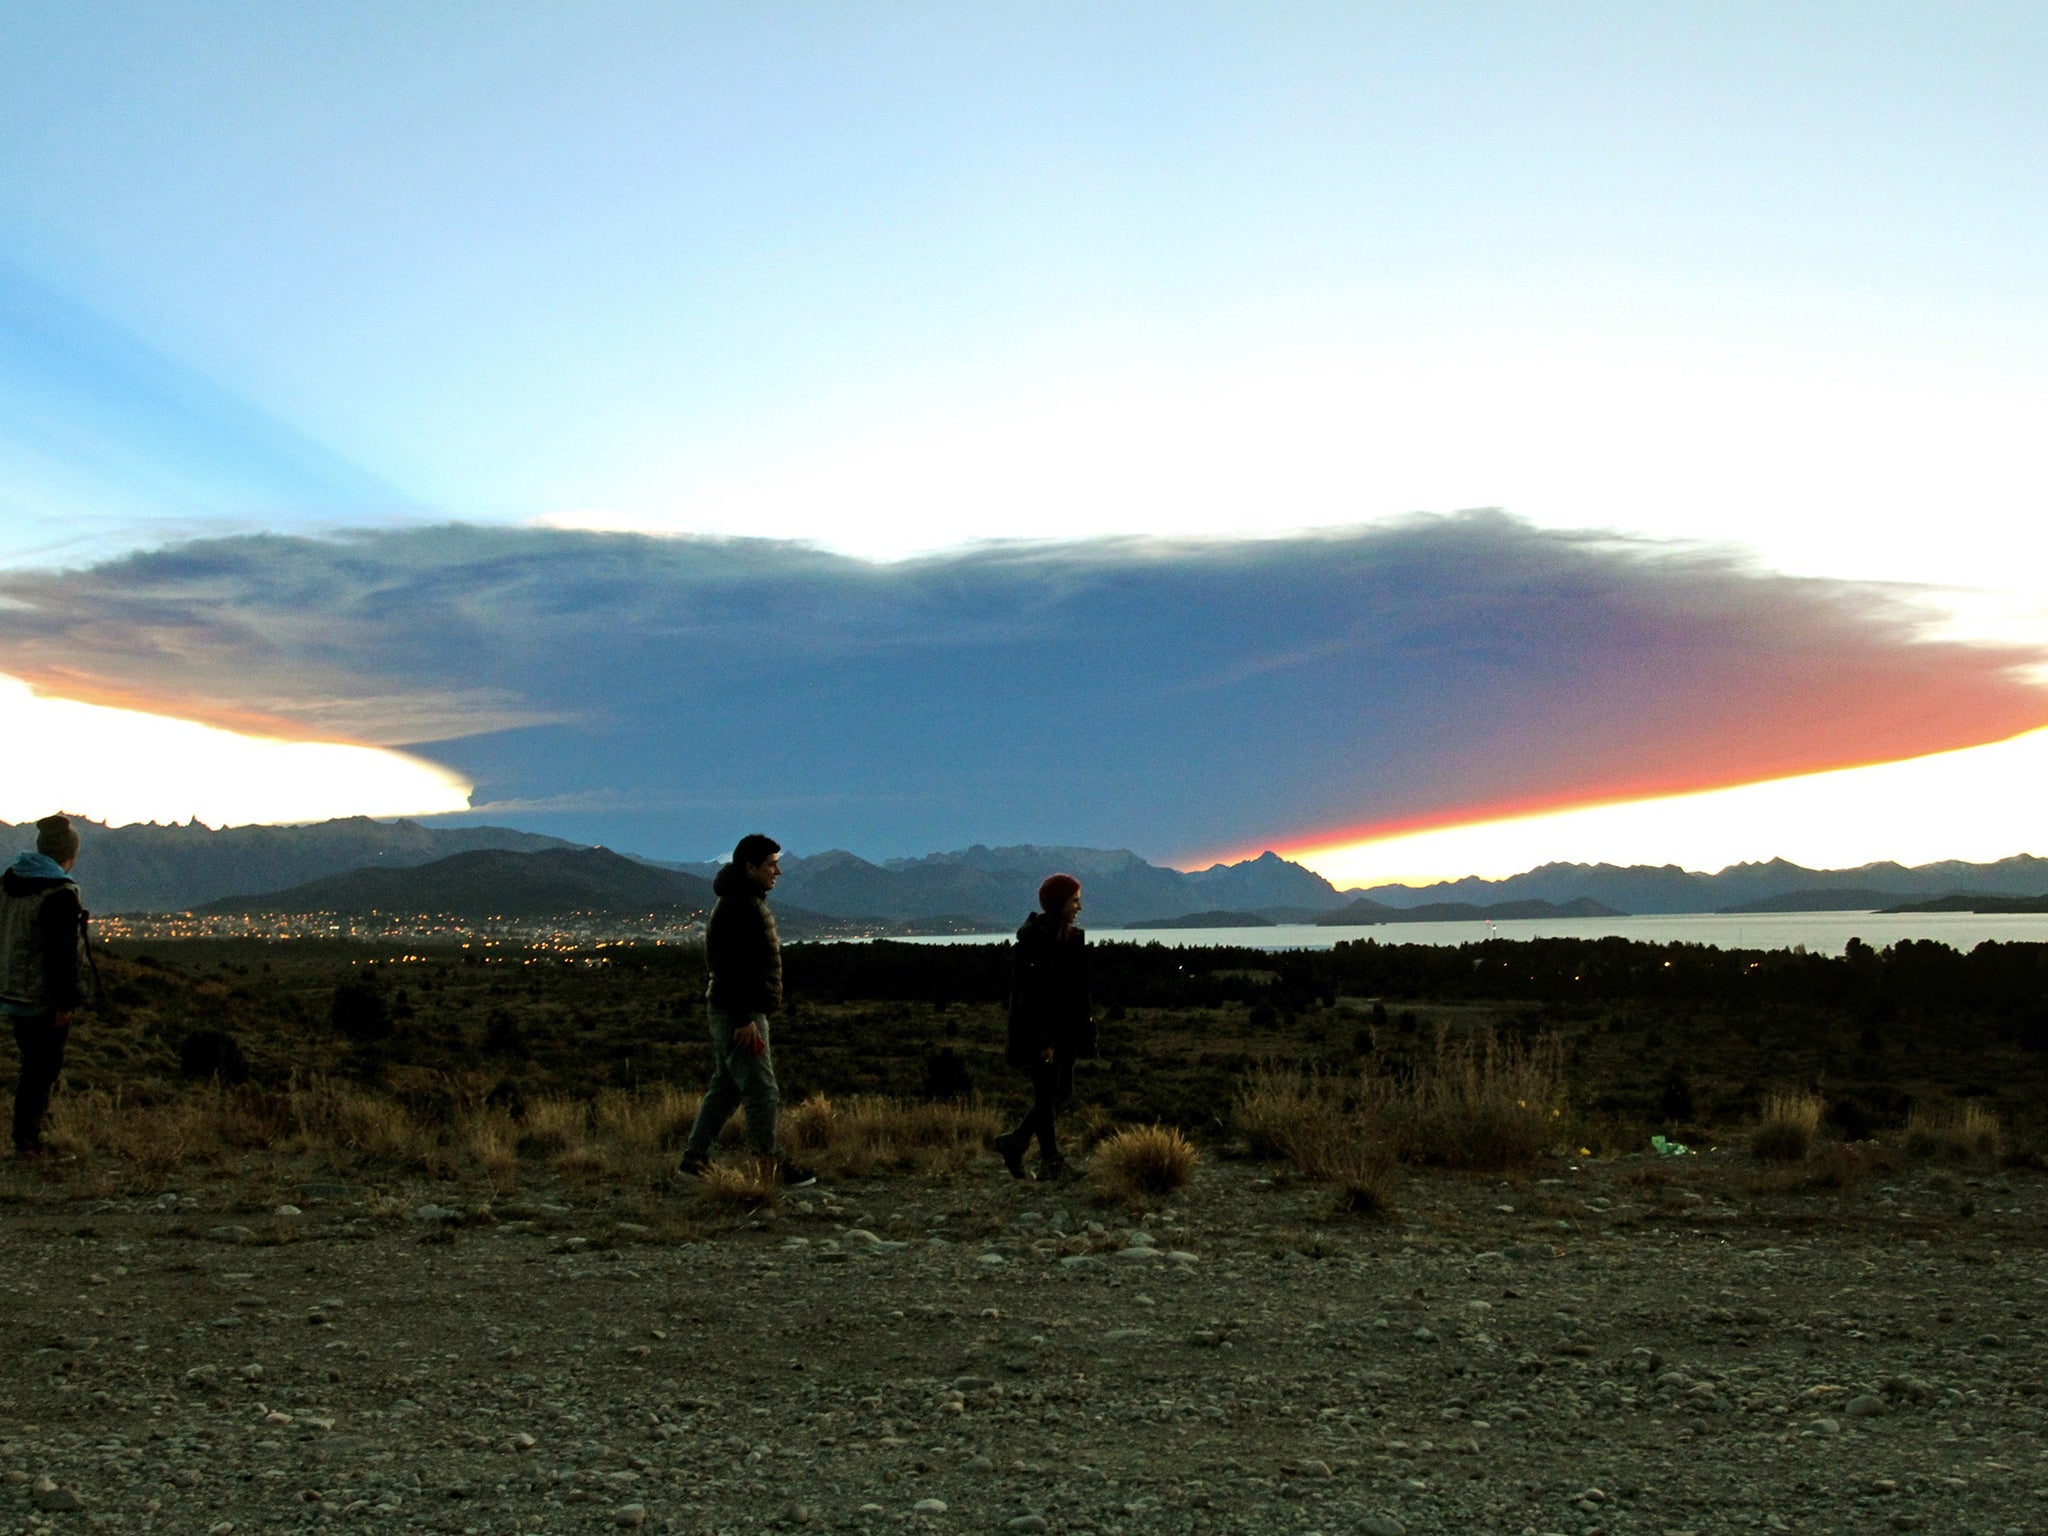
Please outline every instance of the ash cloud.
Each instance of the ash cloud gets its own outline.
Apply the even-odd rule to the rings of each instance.
[[[541,829],[661,854],[728,845],[738,824],[766,824],[799,850],[843,844],[880,856],[986,841],[1103,842],[1166,857],[1378,827],[1725,784],[1979,744],[2048,723],[2048,695],[2022,675],[2040,654],[1927,639],[1934,616],[1906,589],[1773,576],[1724,553],[1541,530],[1493,511],[1284,539],[996,545],[885,566],[792,544],[448,525],[314,538],[269,535],[196,541],[75,571],[0,576],[0,631],[8,670],[68,695],[153,699],[209,719],[266,719],[422,751],[477,781],[479,802],[560,807],[523,818]]]

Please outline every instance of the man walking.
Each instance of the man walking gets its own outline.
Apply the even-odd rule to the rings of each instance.
[[[62,1069],[72,1013],[83,1001],[84,919],[78,888],[69,873],[77,857],[81,841],[66,816],[52,815],[39,820],[36,851],[19,854],[0,877],[0,1013],[8,1018],[20,1051],[21,1067],[13,1110],[12,1133],[17,1157],[34,1158],[44,1153],[41,1132],[51,1095]]]
[[[699,1174],[709,1166],[709,1148],[734,1110],[744,1104],[749,1148],[757,1160],[776,1167],[786,1188],[815,1183],[815,1175],[780,1152],[776,1138],[779,1096],[769,1039],[769,1017],[782,1003],[782,966],[778,932],[766,899],[780,877],[780,844],[757,832],[742,839],[712,884],[717,900],[707,926],[706,948],[710,977],[707,1006],[714,1067],[678,1170],[684,1174]]]

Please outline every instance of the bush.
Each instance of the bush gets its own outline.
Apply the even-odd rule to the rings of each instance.
[[[1559,1139],[1567,1100],[1562,1045],[1553,1034],[1529,1044],[1501,1040],[1490,1030],[1454,1039],[1440,1029],[1432,1052],[1405,1082],[1380,1077],[1366,1085],[1369,1114],[1387,1128],[1400,1156],[1406,1160],[1469,1170],[1497,1171],[1529,1165]]]
[[[1824,1106],[1816,1094],[1770,1094],[1764,1101],[1758,1126],[1750,1137],[1750,1151],[1759,1161],[1794,1162],[1804,1160],[1815,1145],[1822,1119]]]
[[[1194,1174],[1200,1157],[1193,1145],[1175,1128],[1155,1125],[1127,1129],[1109,1136],[1096,1147],[1090,1171],[1090,1181],[1104,1193],[1128,1200],[1165,1194],[1188,1185]]]
[[[235,1036],[221,1030],[196,1030],[185,1036],[179,1047],[180,1071],[186,1078],[213,1079],[230,1086],[246,1082],[250,1075],[249,1064]]]
[[[750,1158],[738,1163],[720,1163],[711,1165],[697,1178],[697,1190],[700,1197],[713,1204],[748,1209],[777,1202],[782,1192],[780,1173],[772,1160],[756,1160]]]
[[[1261,1067],[1248,1074],[1236,1100],[1234,1119],[1254,1155],[1284,1159],[1311,1177],[1337,1187],[1339,1208],[1354,1214],[1383,1214],[1391,1210],[1390,1188],[1395,1152],[1369,1107],[1337,1077],[1289,1068]]]
[[[1997,1161],[2003,1146],[2003,1127],[1995,1114],[1975,1102],[1913,1108],[1908,1115],[1904,1146],[1908,1156],[1962,1162],[1976,1160]]]
[[[393,1030],[391,1018],[381,991],[373,982],[353,981],[336,986],[330,1001],[330,1021],[337,1032],[354,1042],[367,1043],[389,1038]]]

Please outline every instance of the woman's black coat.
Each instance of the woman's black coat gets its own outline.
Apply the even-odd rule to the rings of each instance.
[[[1094,1055],[1096,1043],[1091,1007],[1084,931],[1076,926],[1063,929],[1058,916],[1033,912],[1019,929],[1012,955],[1013,970],[1006,1055],[1011,1065],[1027,1072],[1041,1062],[1046,1047],[1065,1060]]]

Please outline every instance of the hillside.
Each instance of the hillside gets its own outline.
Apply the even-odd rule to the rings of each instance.
[[[713,899],[710,883],[696,876],[642,864],[602,848],[543,850],[531,853],[481,848],[412,867],[359,869],[258,896],[225,898],[197,908],[201,913],[225,915],[325,912],[356,914],[397,912],[442,915],[470,920],[549,917],[580,913],[620,916],[657,912],[708,911]]]
[[[77,873],[92,911],[102,914],[187,910],[223,898],[271,892],[369,866],[394,869],[420,865],[472,850],[499,849],[527,852],[575,847],[559,839],[500,827],[429,827],[408,819],[384,823],[363,816],[305,825],[210,828],[197,822],[164,825],[141,823],[115,827],[79,820],[82,845]],[[0,824],[0,854],[7,858],[34,846],[35,826]]]

